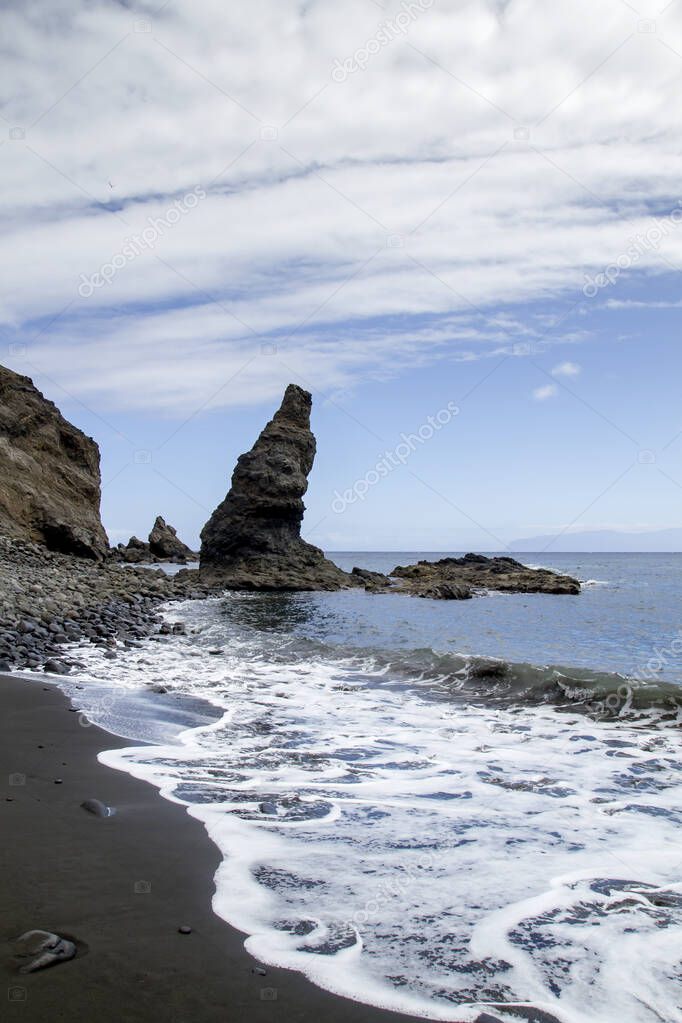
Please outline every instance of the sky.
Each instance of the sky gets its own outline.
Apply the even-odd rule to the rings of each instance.
[[[576,0],[565,6],[540,0],[253,0],[247,5],[183,1],[27,0],[4,3],[0,143],[3,287],[0,297],[0,361],[28,377],[102,448],[102,516],[112,543],[146,533],[161,513],[190,545],[227,489],[237,455],[250,447],[291,381],[311,390],[318,454],[306,500],[305,537],[328,550],[496,550],[524,536],[565,534],[590,529],[649,531],[682,525],[682,422],[680,346],[682,211],[679,99],[682,76],[682,1]]]

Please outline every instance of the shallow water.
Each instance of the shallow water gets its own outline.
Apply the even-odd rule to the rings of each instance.
[[[236,595],[172,606],[167,618],[186,622],[189,634],[121,650],[113,662],[90,646],[79,651],[85,667],[77,700],[92,718],[128,735],[135,729],[131,700],[141,683],[154,683],[213,702],[220,715],[169,743],[162,733],[148,734],[158,745],[102,754],[102,761],[151,781],[204,822],[225,856],[217,878],[216,912],[246,933],[249,950],[265,961],[300,969],[319,984],[354,998],[443,1020],[473,1020],[484,1009],[512,1021],[514,1003],[536,1006],[564,1023],[681,1021],[682,993],[679,941],[682,922],[682,769],[679,731],[682,659],[676,648],[682,595],[676,556],[565,556],[523,558],[597,581],[578,597],[494,596],[454,603],[362,594]],[[411,560],[407,555],[355,555],[342,564],[384,568]]]

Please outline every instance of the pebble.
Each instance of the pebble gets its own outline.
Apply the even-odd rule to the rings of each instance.
[[[183,925],[178,928],[179,933],[184,935],[188,935],[192,933],[192,928],[186,925]]]
[[[113,816],[116,813],[115,808],[106,805],[98,799],[88,799],[81,803],[81,808],[97,817],[106,818]]]
[[[186,628],[183,622],[164,623],[156,610],[162,602],[205,597],[211,593],[210,587],[198,585],[198,572],[189,569],[183,577],[168,576],[157,570],[125,567],[113,561],[101,563],[50,551],[36,544],[0,536],[0,673],[22,668],[41,669],[54,674],[68,674],[73,666],[59,654],[64,643],[89,641],[110,648],[109,658],[114,660],[116,640],[128,644],[151,638],[164,642],[167,636],[185,634]]]

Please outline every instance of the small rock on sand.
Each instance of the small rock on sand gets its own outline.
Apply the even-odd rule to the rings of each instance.
[[[97,799],[88,799],[81,803],[81,808],[94,815],[101,818],[105,818],[113,816],[116,813],[115,808],[108,806],[99,800]]]
[[[32,973],[74,958],[76,954],[76,947],[73,942],[54,933],[41,930],[31,930],[21,935],[15,942],[17,956],[21,959],[30,958],[31,961],[20,967],[20,973]]]

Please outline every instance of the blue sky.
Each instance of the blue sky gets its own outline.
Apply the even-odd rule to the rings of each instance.
[[[307,499],[306,535],[326,549],[493,549],[522,536],[599,528],[653,531],[682,523],[682,456],[678,339],[682,250],[677,102],[682,64],[682,11],[675,5],[578,0],[564,11],[533,0],[480,0],[382,4],[353,0],[346,5],[259,0],[242,12],[209,0],[201,5],[40,0],[10,7],[0,138],[5,289],[0,302],[6,364],[27,375],[102,447],[104,521],[113,542],[146,532],[159,512],[191,543],[226,490],[237,454],[249,448],[291,380],[313,391],[318,454]],[[363,488],[380,459],[454,402],[459,411],[394,469]],[[367,493],[340,510],[338,497],[359,485]]]

